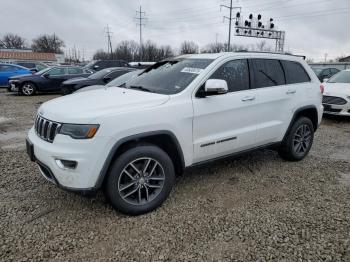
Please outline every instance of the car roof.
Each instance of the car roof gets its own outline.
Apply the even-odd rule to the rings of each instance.
[[[265,52],[243,51],[239,51],[237,52],[229,52],[213,53],[191,54],[181,55],[174,58],[177,59],[183,59],[187,58],[196,59],[216,59],[221,57],[225,57],[244,56],[248,58],[253,58],[257,57],[270,58],[281,59],[285,60],[286,59],[294,61],[300,60],[304,58],[303,56],[299,56],[290,54],[285,54],[269,52]]]
[[[9,65],[21,68],[22,69],[30,70],[27,68],[16,64],[6,63],[0,63],[0,65]]]

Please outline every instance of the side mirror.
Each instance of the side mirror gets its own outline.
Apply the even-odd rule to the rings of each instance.
[[[225,80],[217,79],[208,79],[205,84],[204,90],[206,94],[211,95],[215,95],[224,94],[228,92],[228,88],[227,83]]]
[[[45,73],[43,76],[46,78],[49,78],[50,74],[49,73]]]
[[[93,67],[94,69],[98,69],[99,67],[99,65],[94,65]]]

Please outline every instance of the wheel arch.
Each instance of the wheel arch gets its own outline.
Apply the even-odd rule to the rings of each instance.
[[[107,157],[100,172],[99,176],[95,185],[95,188],[101,188],[104,182],[110,168],[114,160],[120,155],[129,149],[141,143],[149,143],[158,146],[167,153],[172,160],[174,164],[176,174],[182,174],[185,168],[185,164],[183,152],[179,142],[175,135],[171,131],[165,130],[159,131],[154,131],[136,134],[121,139],[114,144]]]
[[[312,121],[313,125],[314,131],[316,131],[318,127],[318,112],[316,106],[312,105],[308,105],[310,106],[304,106],[300,108],[297,109],[294,113],[286,132],[283,139],[283,141],[292,127],[293,123],[299,118],[305,116],[303,117],[307,117]]]

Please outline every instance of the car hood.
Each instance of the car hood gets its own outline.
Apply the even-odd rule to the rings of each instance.
[[[109,88],[103,85],[91,85],[89,86],[88,86],[81,88],[74,92],[75,93],[85,92],[98,89],[107,88]]]
[[[73,94],[57,98],[49,101],[45,103],[39,108],[38,113],[46,119],[63,123],[89,124],[97,118],[113,114],[118,114],[134,110],[139,110],[160,105],[168,101],[170,97],[166,95],[152,93],[122,88],[104,88],[85,92],[73,93]]]
[[[337,94],[350,96],[350,83],[331,83],[327,82],[323,84],[325,89],[324,91],[324,95],[335,95]]]

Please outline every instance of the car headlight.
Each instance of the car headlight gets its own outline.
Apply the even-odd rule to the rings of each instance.
[[[93,137],[96,133],[99,127],[99,125],[95,124],[86,124],[88,125],[82,124],[63,124],[60,129],[59,133],[65,135],[67,135],[75,139],[89,139]]]

